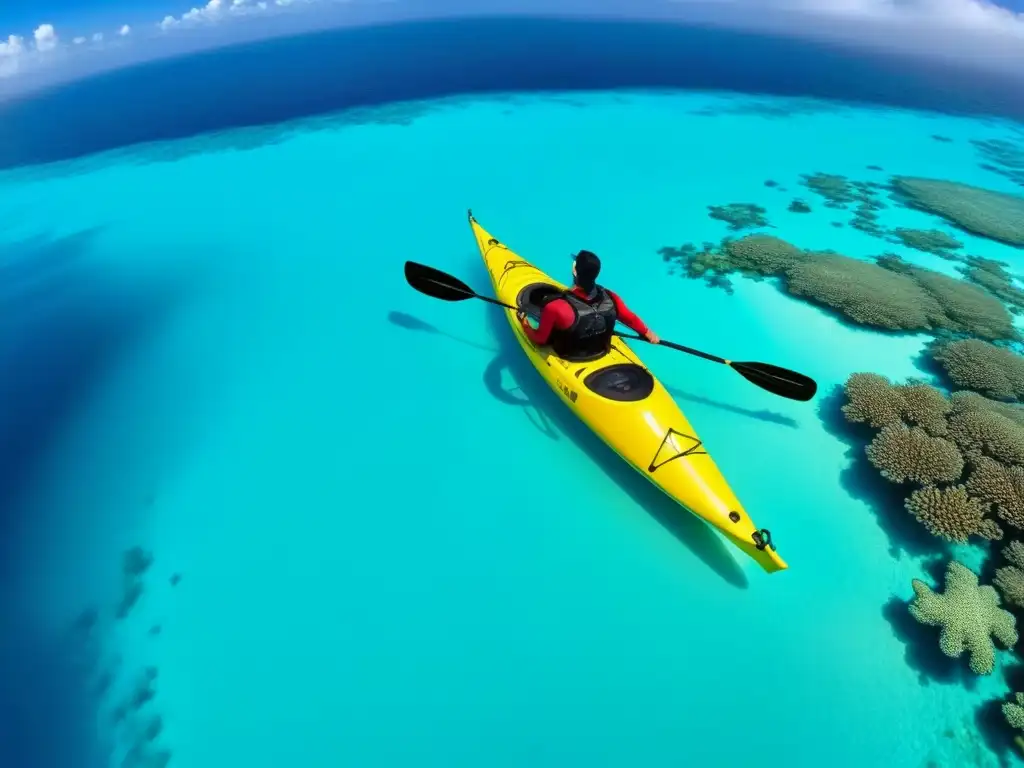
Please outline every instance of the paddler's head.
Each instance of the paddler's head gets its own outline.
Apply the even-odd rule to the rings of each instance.
[[[601,264],[599,257],[593,252],[586,250],[580,250],[574,258],[573,271],[574,285],[589,294],[593,291],[596,285],[596,280],[600,272]]]

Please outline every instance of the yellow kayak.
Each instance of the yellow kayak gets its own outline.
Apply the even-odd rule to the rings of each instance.
[[[777,554],[769,532],[754,525],[678,405],[621,338],[615,337],[610,353],[593,362],[569,362],[554,356],[548,348],[535,346],[525,335],[513,310],[503,310],[515,336],[535,368],[568,407],[614,451],[673,500],[709,524],[769,572],[787,569],[785,561]],[[499,301],[515,306],[536,319],[545,298],[567,289],[509,249],[484,229],[469,212],[469,221]]]

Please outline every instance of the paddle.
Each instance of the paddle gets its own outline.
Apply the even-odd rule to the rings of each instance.
[[[766,363],[732,361],[672,342],[661,340],[658,345],[670,348],[714,362],[727,365],[756,386],[779,396],[799,401],[810,401],[816,393],[817,385],[814,380],[800,373]],[[493,298],[475,293],[468,285],[451,275],[429,266],[407,261],[405,265],[405,277],[410,286],[423,294],[446,301],[460,301],[474,298],[518,312],[518,308]],[[638,335],[615,332],[622,338],[647,342],[646,338]]]

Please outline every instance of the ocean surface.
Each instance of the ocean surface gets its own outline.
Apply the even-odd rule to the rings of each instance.
[[[734,295],[671,274],[657,249],[726,235],[706,206],[740,201],[764,205],[776,233],[803,247],[867,257],[887,250],[951,273],[950,263],[842,227],[798,179],[818,171],[883,182],[889,173],[936,176],[1014,192],[1011,181],[983,169],[971,139],[1019,138],[1020,126],[1003,119],[945,115],[804,98],[665,88],[480,94],[393,104],[155,143],[0,172],[1,369],[0,458],[0,661],[6,689],[0,702],[0,764],[29,767],[95,768],[121,756],[150,728],[177,766],[445,766],[888,766],[999,766],[977,712],[1009,689],[1001,674],[970,680],[931,675],[931,651],[904,636],[910,581],[927,573],[919,552],[896,535],[817,405],[776,399],[723,368],[663,348],[637,350],[680,403],[755,521],[769,528],[791,569],[769,577],[628,469],[565,409],[524,358],[498,309],[479,302],[443,304],[413,292],[401,277],[407,258],[449,270],[485,293],[489,284],[464,216],[468,207],[495,236],[554,276],[568,279],[569,253],[588,247],[604,257],[604,277],[662,337],[734,359],[763,360],[815,376],[823,396],[855,370],[911,378],[925,336],[888,336],[852,328],[764,283],[736,280]],[[136,545],[154,554],[141,597],[123,619],[115,616],[125,588],[121,553]],[[1024,268],[1021,252],[958,232],[968,251]],[[890,206],[882,223],[952,230],[924,214]],[[795,196],[813,205],[810,215],[786,211]],[[137,711],[124,703],[154,693]]]

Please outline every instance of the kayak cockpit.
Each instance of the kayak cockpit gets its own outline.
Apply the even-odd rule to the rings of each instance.
[[[565,290],[549,283],[532,283],[523,287],[518,294],[516,304],[527,315],[535,319],[539,318],[543,307],[548,303],[564,294]]]
[[[590,392],[608,400],[619,402],[639,402],[650,396],[655,389],[655,380],[648,370],[640,365],[626,362],[606,365],[593,370],[583,378],[583,384]],[[564,294],[564,289],[552,284],[539,282],[525,285],[517,295],[516,305],[529,316],[535,319],[539,318],[543,307],[548,303]],[[580,361],[574,364],[580,365],[575,371],[575,376],[578,378],[597,363],[604,362],[607,357],[597,361]]]

